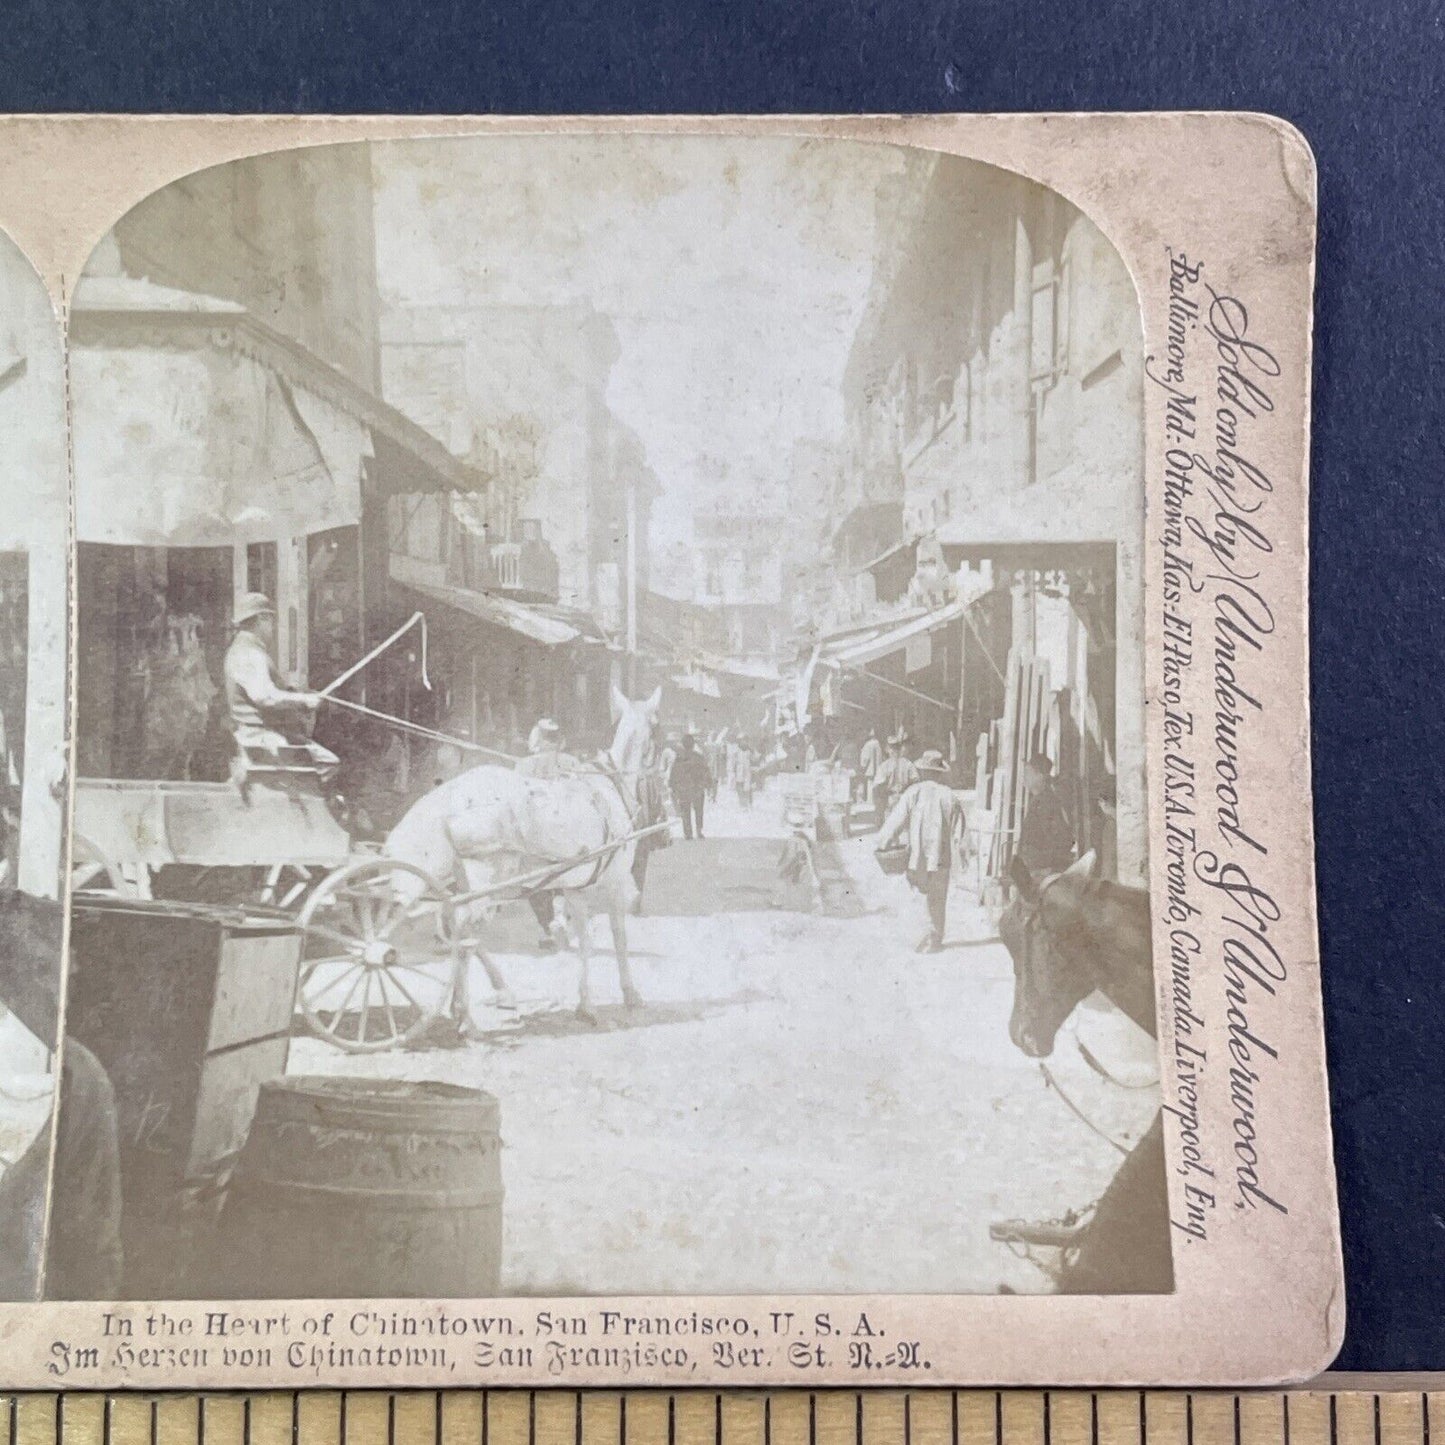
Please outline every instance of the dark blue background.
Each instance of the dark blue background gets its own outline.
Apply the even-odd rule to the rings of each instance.
[[[451,112],[878,111],[1237,108],[1275,112],[1300,126],[1318,154],[1321,205],[1312,500],[1315,794],[1328,1023],[1348,1276],[1349,1327],[1342,1368],[1445,1368],[1445,1193],[1440,1136],[1445,1107],[1445,1053],[1437,1042],[1445,1003],[1445,845],[1439,773],[1445,753],[1445,604],[1441,345],[1445,138],[1440,121],[1445,14],[1426,0],[1322,0],[1220,5],[1161,0],[1076,0],[860,3],[586,0],[496,5],[484,0],[364,0],[269,3],[247,0],[24,0],[7,7],[0,53],[0,110]]]

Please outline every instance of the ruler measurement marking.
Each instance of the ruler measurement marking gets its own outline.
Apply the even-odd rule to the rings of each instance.
[[[1433,1392],[1404,1390],[1134,1391],[1084,1390],[853,1390],[807,1391],[763,1389],[748,1391],[305,1391],[191,1394],[50,1392],[6,1395],[0,1405],[0,1445],[467,1445],[746,1445],[1124,1445],[1431,1445]]]

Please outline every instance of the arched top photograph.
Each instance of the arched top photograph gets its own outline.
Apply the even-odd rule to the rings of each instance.
[[[163,1087],[171,1132],[121,1156],[120,1297],[849,1292],[1165,1293],[1172,1288],[1145,881],[1142,324],[1131,275],[1097,226],[1055,190],[994,165],[915,148],[820,139],[616,134],[384,141],[271,152],[187,175],[133,206],[91,255],[70,306],[78,615],[76,840],[104,869],[75,898],[71,1027],[114,1078],[123,1140]],[[418,1192],[414,1218],[359,1217],[360,1237],[405,1226],[424,1242],[388,1275],[385,1251],[287,1211],[318,1166],[364,1199],[364,1162],[297,1149],[316,1082],[349,1129],[384,1114],[441,1141],[464,1106],[475,1116],[455,1191]],[[179,929],[174,905],[272,909],[230,953]],[[255,1005],[215,1043],[228,969],[252,950]],[[1096,978],[1059,941],[1094,932],[1123,950]],[[885,1251],[869,1248],[881,1206],[913,1219]],[[116,929],[155,965],[119,980]],[[1029,904],[1043,881],[1081,869],[1088,883]],[[185,1202],[198,1177],[224,1205],[203,1219]],[[753,1220],[746,1239],[708,1225],[719,1213]],[[175,949],[194,965],[177,993]]]

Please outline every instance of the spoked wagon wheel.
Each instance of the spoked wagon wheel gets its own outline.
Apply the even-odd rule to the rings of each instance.
[[[297,919],[305,939],[298,1002],[313,1032],[348,1052],[377,1052],[415,1041],[452,1001],[456,964],[450,901],[424,871],[402,861],[375,858],[356,861],[329,874],[308,897]]]

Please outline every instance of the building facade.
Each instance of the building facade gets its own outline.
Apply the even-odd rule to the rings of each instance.
[[[606,401],[607,382],[618,353],[615,330],[607,318],[586,305],[389,307],[381,319],[382,393],[392,403],[492,481],[484,496],[454,500],[447,520],[424,518],[423,528],[451,534],[440,546],[484,547],[500,571],[527,541],[544,544],[555,558],[556,576],[550,600],[594,616],[606,631],[625,634],[629,588],[647,588],[647,524],[656,485],[638,437],[615,417]],[[396,544],[405,553],[413,542],[402,532]]]
[[[919,686],[904,645],[877,654],[868,668],[921,695],[909,712],[954,758],[968,782],[993,770],[1000,749],[1017,751],[1017,739],[999,739],[1012,668],[1047,667],[1050,707],[1061,720],[1041,731],[1074,792],[1080,842],[1101,847],[1118,875],[1136,882],[1144,873],[1142,335],[1133,283],[1115,250],[1088,218],[1057,194],[1014,174],[962,159],[915,154],[887,207],[873,283],[845,376],[846,458],[839,474],[833,547],[840,577],[829,613],[838,630],[896,618],[900,627],[932,612],[949,659],[945,697]],[[929,646],[928,668],[939,669],[938,647]]]
[[[279,670],[295,685],[323,687],[361,655],[384,608],[385,570],[369,567],[362,512],[401,489],[472,490],[485,482],[381,398],[369,149],[361,145],[274,154],[221,166],[161,189],[128,214],[94,253],[76,289],[72,315],[77,551],[79,764],[82,776],[144,780],[226,777],[231,745],[219,686],[235,597],[246,590],[264,590],[277,604]]]

